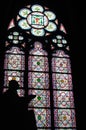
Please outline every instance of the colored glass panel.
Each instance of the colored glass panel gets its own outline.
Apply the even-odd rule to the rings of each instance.
[[[44,127],[42,128],[51,127],[51,113],[49,109],[36,109],[35,107],[34,111],[36,119],[36,124],[38,128]]]
[[[44,36],[45,32],[44,29],[36,29],[32,28],[31,31],[31,33],[35,36]]]
[[[19,11],[19,15],[24,18],[26,18],[31,11],[29,9],[25,8],[24,8]]]
[[[54,107],[65,108],[74,108],[74,103],[73,92],[71,91],[53,91],[54,105]]]
[[[5,57],[6,58],[5,63],[5,68],[4,66],[5,69],[18,70],[24,70],[24,66],[25,68],[24,63],[24,56],[20,55],[6,54]]]
[[[43,12],[43,10],[44,10],[42,6],[35,4],[37,5],[34,5],[31,7],[32,11]]]
[[[46,73],[41,73],[29,72],[28,75],[28,84],[29,88],[33,88],[42,89],[48,89],[49,87],[49,75]]]
[[[45,27],[43,26],[47,26],[48,24],[48,18],[45,16],[47,15],[45,15],[40,12],[34,12],[30,14],[29,14],[27,18],[27,20],[28,24],[34,28],[40,29]]]
[[[52,61],[52,69],[53,67],[52,71],[54,72],[58,72],[69,73],[71,72],[70,61],[69,59],[65,58],[57,58],[59,57],[55,58],[57,57],[54,58],[53,56]]]
[[[42,49],[42,44],[39,43],[41,42],[35,42],[34,45],[34,49],[33,49],[28,53],[33,55],[37,55],[42,56],[40,55],[47,56],[48,55],[47,52]]]
[[[39,56],[41,57],[37,56],[29,56],[28,64],[30,64],[28,69],[34,71],[32,70],[37,71],[48,71],[48,58],[46,57]]]
[[[48,18],[50,20],[55,20],[56,16],[53,12],[49,11],[45,11],[44,13]]]
[[[51,22],[50,21],[48,25],[45,29],[50,32],[56,31],[57,27],[55,23]]]
[[[75,121],[76,123],[75,118],[75,111],[72,109],[57,109],[59,110],[55,109],[54,111],[54,115],[55,127],[67,127],[65,128],[70,127],[76,127]]]
[[[23,19],[19,21],[18,24],[21,28],[22,29],[27,30],[31,28],[28,24],[26,20],[24,19]]]
[[[29,96],[30,94],[35,95],[36,95],[36,98],[33,99],[32,102],[30,102],[29,106],[32,107],[30,106],[34,107],[32,106],[37,107],[45,107],[43,108],[48,107],[50,107],[50,92],[46,90],[31,90],[30,88],[29,92]]]
[[[44,19],[43,14],[39,13],[34,13],[33,15],[32,13],[31,19],[32,25],[35,24],[36,25],[43,26],[44,24]]]
[[[53,78],[53,88],[56,89],[63,89],[61,90],[65,89],[63,90],[67,89],[65,90],[71,90],[72,88],[72,78],[71,74],[56,74],[54,73],[52,74]]]

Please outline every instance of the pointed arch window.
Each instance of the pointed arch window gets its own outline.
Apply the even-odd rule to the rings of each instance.
[[[71,130],[76,130],[75,109],[73,90],[72,75],[71,67],[70,54],[70,50],[66,31],[62,23],[58,23],[58,19],[57,19],[55,14],[46,7],[44,7],[38,4],[34,4],[36,5],[29,5],[19,10],[19,13],[11,21],[8,28],[8,31],[5,43],[5,47],[6,51],[5,50],[4,69],[4,91],[6,91],[6,84],[7,86],[9,80],[13,78],[14,79],[18,81],[21,87],[19,92],[20,96],[25,96],[24,93],[27,93],[28,95],[32,94],[36,95],[36,99],[35,97],[28,105],[28,110],[33,109],[35,114],[37,129],[40,130],[54,130],[58,129],[60,130],[64,129]],[[24,88],[27,87],[27,89]]]

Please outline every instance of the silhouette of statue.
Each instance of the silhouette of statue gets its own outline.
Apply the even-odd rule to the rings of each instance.
[[[35,95],[29,95],[27,100],[25,97],[22,98],[18,96],[17,90],[19,89],[19,85],[17,81],[16,80],[12,80],[10,81],[9,82],[9,89],[4,93],[3,94],[3,100],[2,107],[3,105],[2,112],[3,110],[2,114],[3,112],[2,119],[2,126],[3,124],[2,128],[3,130],[7,129],[10,130],[15,129],[24,130],[28,130],[30,127],[30,130],[37,130],[35,116],[33,111],[31,110],[32,111],[28,111],[28,108],[25,106],[29,106],[26,104],[31,101],[34,97],[35,99]],[[6,128],[4,127],[5,125],[6,127]]]

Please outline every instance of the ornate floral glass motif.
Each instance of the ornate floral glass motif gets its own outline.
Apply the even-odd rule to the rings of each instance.
[[[8,42],[14,44],[18,44],[23,42],[24,38],[22,35],[23,34],[16,31],[11,31],[8,35],[7,40]]]
[[[69,129],[67,128],[71,128],[71,130],[73,130],[73,127],[76,127],[75,120],[75,111],[72,109],[56,109],[55,108],[54,113],[55,127],[59,127]],[[58,122],[59,122],[59,123],[58,124]]]
[[[64,89],[69,90],[70,89],[71,91],[72,87],[72,78],[71,74],[61,74],[57,73],[59,74],[55,73],[57,74],[53,73],[52,76],[53,76],[52,80],[53,78],[53,88],[56,89],[62,89],[66,90]]]
[[[44,89],[48,89],[49,87],[49,75],[45,73],[40,72],[42,73],[29,72],[28,77],[28,81],[30,89],[31,88]],[[32,79],[32,77],[33,77],[33,78]]]
[[[35,99],[29,104],[30,108],[31,106],[34,107],[32,106],[37,107],[42,107],[40,108],[50,107],[50,92],[45,90],[31,90],[30,88],[29,92],[30,94],[37,95]],[[36,87],[36,89],[37,89],[37,88]]]
[[[57,28],[56,15],[51,11],[45,9],[47,8],[40,6],[42,5],[35,4],[37,5],[33,5],[29,7],[27,5],[27,9],[26,7],[22,9],[19,11],[19,15],[17,16],[18,26],[22,29],[26,30],[27,34],[30,30],[32,34],[32,35],[37,36],[43,36],[47,34],[47,32],[45,31],[52,32],[57,30]]]
[[[74,104],[73,93],[72,91],[59,91],[61,90],[57,91],[55,91],[57,90],[53,91],[54,99],[54,107],[63,108],[74,108]],[[57,102],[58,102],[58,103],[57,104]]]
[[[60,35],[56,35],[56,37],[52,39],[52,42],[58,45],[56,46],[59,47],[59,48],[67,46],[67,40],[63,37],[65,36]]]
[[[66,58],[62,58],[58,57],[59,58],[54,57],[53,59],[52,57],[52,62],[53,70],[51,71],[55,72],[59,72],[70,73],[71,72],[70,65],[70,60]]]
[[[36,116],[36,120],[38,129],[37,130],[40,128],[42,128],[42,130],[46,130],[48,129],[45,129],[51,127],[51,114],[50,109],[44,109],[38,108],[40,109],[34,109],[35,114]],[[52,128],[50,128],[50,129],[51,129]]]

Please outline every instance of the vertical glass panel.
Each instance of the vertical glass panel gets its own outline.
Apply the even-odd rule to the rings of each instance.
[[[49,83],[48,62],[47,53],[42,48],[42,44],[38,42],[35,42],[34,44],[34,48],[29,52],[30,56],[28,58],[28,79],[29,95],[31,94],[36,95],[36,99],[35,97],[29,104],[29,108],[30,108],[34,109],[35,117],[36,117],[37,127],[38,127],[42,128],[41,127],[45,128],[46,127],[50,127],[51,125],[51,123],[50,110],[46,108],[50,108],[50,98]]]
[[[54,113],[54,123],[55,127],[59,128],[61,127],[65,128],[69,128],[72,127],[72,128],[76,127],[75,115],[74,104],[74,100],[72,88],[73,88],[72,82],[71,67],[69,56],[62,51],[61,50],[57,50],[59,51],[55,51],[57,52],[53,54],[52,63],[52,78],[53,88],[53,92],[54,108],[55,106]]]
[[[25,60],[24,53],[21,51],[20,50],[18,47],[12,47],[11,49],[6,51],[4,63],[4,71],[5,69],[4,74],[4,78],[5,76],[4,81],[4,86],[8,86],[7,85],[9,81],[10,80],[14,79],[18,81],[21,88],[22,86],[23,88],[23,82],[24,74],[25,64]]]

